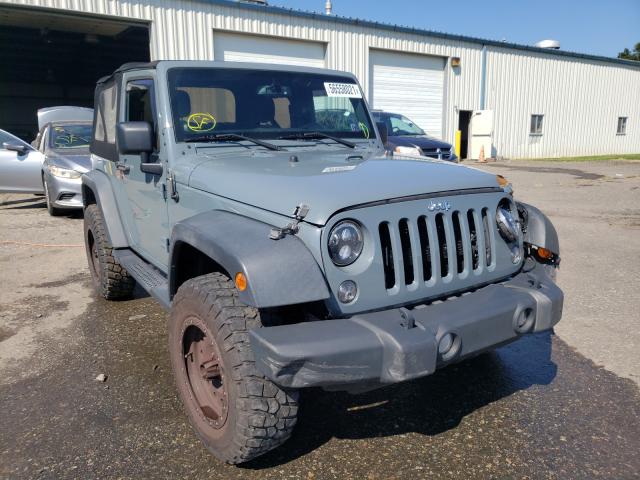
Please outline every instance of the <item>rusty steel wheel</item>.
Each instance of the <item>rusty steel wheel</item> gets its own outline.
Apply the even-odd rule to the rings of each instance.
[[[199,325],[191,325],[184,333],[183,340],[185,364],[190,392],[199,407],[201,416],[215,429],[220,429],[225,425],[228,417],[228,402],[223,361],[212,335],[208,330],[206,326],[200,323]]]
[[[192,427],[208,449],[221,460],[234,464],[245,462],[279,446],[289,438],[296,422],[298,392],[280,388],[257,370],[249,337],[250,330],[263,327],[260,311],[240,303],[234,283],[223,274],[213,273],[188,280],[181,285],[173,299],[168,336],[171,362],[179,394]]]

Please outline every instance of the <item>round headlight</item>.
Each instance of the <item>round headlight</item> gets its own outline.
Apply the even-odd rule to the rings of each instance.
[[[360,255],[364,244],[362,231],[359,225],[353,221],[346,220],[340,222],[334,226],[329,235],[328,244],[328,249],[331,259],[336,266],[346,266],[355,262]]]
[[[508,243],[512,243],[517,242],[519,235],[519,225],[508,206],[500,205],[497,210],[496,215],[496,220],[500,234]]]

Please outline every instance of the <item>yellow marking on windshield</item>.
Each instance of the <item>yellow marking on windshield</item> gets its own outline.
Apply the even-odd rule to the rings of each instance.
[[[362,123],[364,122],[359,122],[359,126],[363,133],[366,139],[369,139],[370,135],[369,129],[366,124]]]
[[[198,112],[190,115],[187,120],[187,128],[192,131],[197,132],[205,132],[212,131],[216,126],[217,122],[215,118],[212,114],[204,112]]]

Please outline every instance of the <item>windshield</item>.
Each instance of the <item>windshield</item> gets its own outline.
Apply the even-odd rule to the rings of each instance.
[[[340,138],[375,138],[375,133],[359,87],[352,79],[343,76],[262,70],[198,68],[173,68],[168,73],[169,91],[177,141],[185,141],[205,135],[228,134],[232,133],[260,139],[274,139],[309,132],[320,132]]]
[[[74,124],[72,125],[55,125],[51,127],[50,134],[50,147],[58,149],[79,148],[88,147],[91,140],[92,132],[92,124]]]
[[[376,120],[386,124],[389,136],[416,135],[425,135],[425,132],[412,121],[406,117],[399,114],[391,114],[386,113],[382,114],[376,114]]]

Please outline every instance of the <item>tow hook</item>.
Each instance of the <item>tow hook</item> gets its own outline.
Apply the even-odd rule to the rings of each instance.
[[[274,226],[270,231],[269,238],[273,240],[279,240],[283,238],[287,235],[295,235],[299,230],[299,223],[305,218],[311,208],[305,204],[299,204],[295,209],[293,213],[295,220],[284,227],[280,228]]]
[[[399,308],[401,319],[400,325],[404,328],[408,330],[414,328],[415,328],[415,319],[411,311],[403,307]]]

